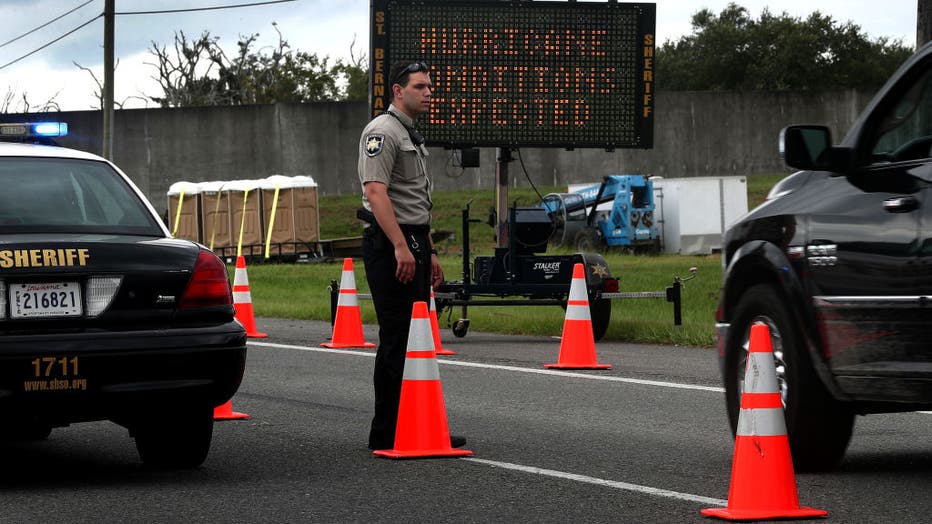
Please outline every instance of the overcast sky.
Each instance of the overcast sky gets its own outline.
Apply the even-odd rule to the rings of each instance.
[[[170,47],[176,31],[182,31],[191,38],[209,30],[230,53],[234,52],[239,35],[260,33],[260,46],[275,46],[278,38],[273,21],[294,49],[330,57],[332,63],[339,58],[349,59],[352,42],[355,54],[368,54],[369,0],[296,0],[278,4],[194,12],[155,14],[124,14],[116,17],[115,56],[119,60],[115,83],[115,99],[126,107],[145,107],[146,102],[131,97],[158,96],[161,90],[152,78],[157,71],[149,48],[153,42]],[[91,69],[103,81],[103,18],[98,18],[81,29],[13,64],[0,69],[0,96],[12,90],[19,98],[25,91],[30,103],[37,104],[53,97],[63,110],[87,110],[96,105],[93,95],[97,87],[89,73],[77,69],[73,61]],[[93,0],[66,16],[13,42],[9,41],[50,21],[83,4],[89,0],[0,0],[0,18],[3,22],[4,36],[0,37],[0,67],[34,51],[98,16],[103,10],[104,0]],[[775,14],[784,12],[803,18],[816,9],[840,22],[850,21],[858,25],[873,39],[882,36],[901,39],[908,46],[915,46],[917,0],[819,0],[782,0],[778,1],[745,0],[734,2],[747,8],[755,19],[766,6]],[[690,16],[704,7],[718,13],[728,4],[729,0],[657,0],[657,34],[658,42],[676,39],[691,32]],[[264,0],[116,0],[116,13],[186,9],[256,3]]]

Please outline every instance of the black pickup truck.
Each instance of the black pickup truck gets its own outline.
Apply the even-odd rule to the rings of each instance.
[[[726,231],[723,246],[724,283],[716,315],[719,354],[731,426],[736,427],[744,375],[750,324],[763,321],[770,329],[793,459],[798,470],[829,469],[841,462],[850,439],[856,415],[932,409],[932,98],[932,46],[926,45],[905,62],[874,97],[839,145],[833,145],[829,128],[817,125],[796,125],[785,128],[780,134],[780,151],[787,166],[802,170],[785,178],[773,188],[765,201]]]

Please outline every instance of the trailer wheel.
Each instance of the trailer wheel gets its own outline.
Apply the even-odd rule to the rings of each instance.
[[[595,300],[590,300],[590,314],[594,340],[598,341],[604,336],[607,331],[611,316],[611,300],[607,299],[599,299]]]
[[[467,333],[469,325],[469,319],[460,318],[453,323],[452,330],[453,334],[458,338],[463,338]]]

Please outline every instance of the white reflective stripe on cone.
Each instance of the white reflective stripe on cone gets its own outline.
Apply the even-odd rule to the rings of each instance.
[[[787,435],[783,411],[782,408],[755,408],[751,409],[740,409],[739,418],[736,434],[738,436],[780,436]]]
[[[776,373],[773,355],[769,352],[750,352],[748,359],[744,382],[744,392],[755,393],[775,393],[779,392],[779,388]]]
[[[238,304],[242,304],[251,303],[251,296],[249,291],[242,292],[240,291],[233,291],[233,297],[234,303]]]
[[[236,268],[234,276],[234,284],[239,285],[244,285],[244,286],[248,285],[248,279],[247,272],[245,268]]]
[[[353,289],[352,292],[345,292],[341,289],[338,296],[338,307],[343,306],[358,306],[358,299],[357,295]]]
[[[355,284],[354,273],[351,271],[342,271],[341,278],[340,289],[351,289],[355,290]]]
[[[565,320],[582,320],[591,321],[590,310],[588,304],[584,305],[567,305]]]
[[[407,347],[407,351],[434,351],[435,349],[433,342],[433,338],[432,329],[428,318],[412,318],[410,322],[409,333]]]
[[[585,285],[585,281],[582,279],[573,279],[571,283],[569,295],[569,300],[573,300],[588,301],[588,296]]]
[[[403,380],[436,381],[440,381],[439,367],[435,358],[406,358],[403,375]]]

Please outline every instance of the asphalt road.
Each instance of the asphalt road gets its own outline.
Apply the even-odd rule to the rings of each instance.
[[[269,339],[251,339],[247,373],[232,408],[250,414],[250,420],[216,423],[212,452],[200,470],[173,472],[144,469],[125,429],[110,423],[88,423],[55,430],[47,442],[0,444],[0,522],[712,522],[699,514],[700,509],[726,504],[734,445],[726,421],[714,349],[598,343],[598,360],[615,366],[606,371],[549,371],[542,367],[558,358],[559,341],[551,337],[514,337],[471,332],[460,340],[443,331],[444,346],[459,354],[438,359],[451,432],[466,436],[472,458],[397,461],[373,457],[365,445],[371,413],[373,350],[328,351],[316,347],[330,336],[329,324],[261,318],[256,320]],[[801,504],[827,510],[830,522],[927,522],[932,509],[932,414],[911,413],[860,417],[844,464],[832,473],[795,475]],[[367,340],[377,340],[374,327],[366,326]],[[150,416],[170,420],[170,412],[153,412]]]

